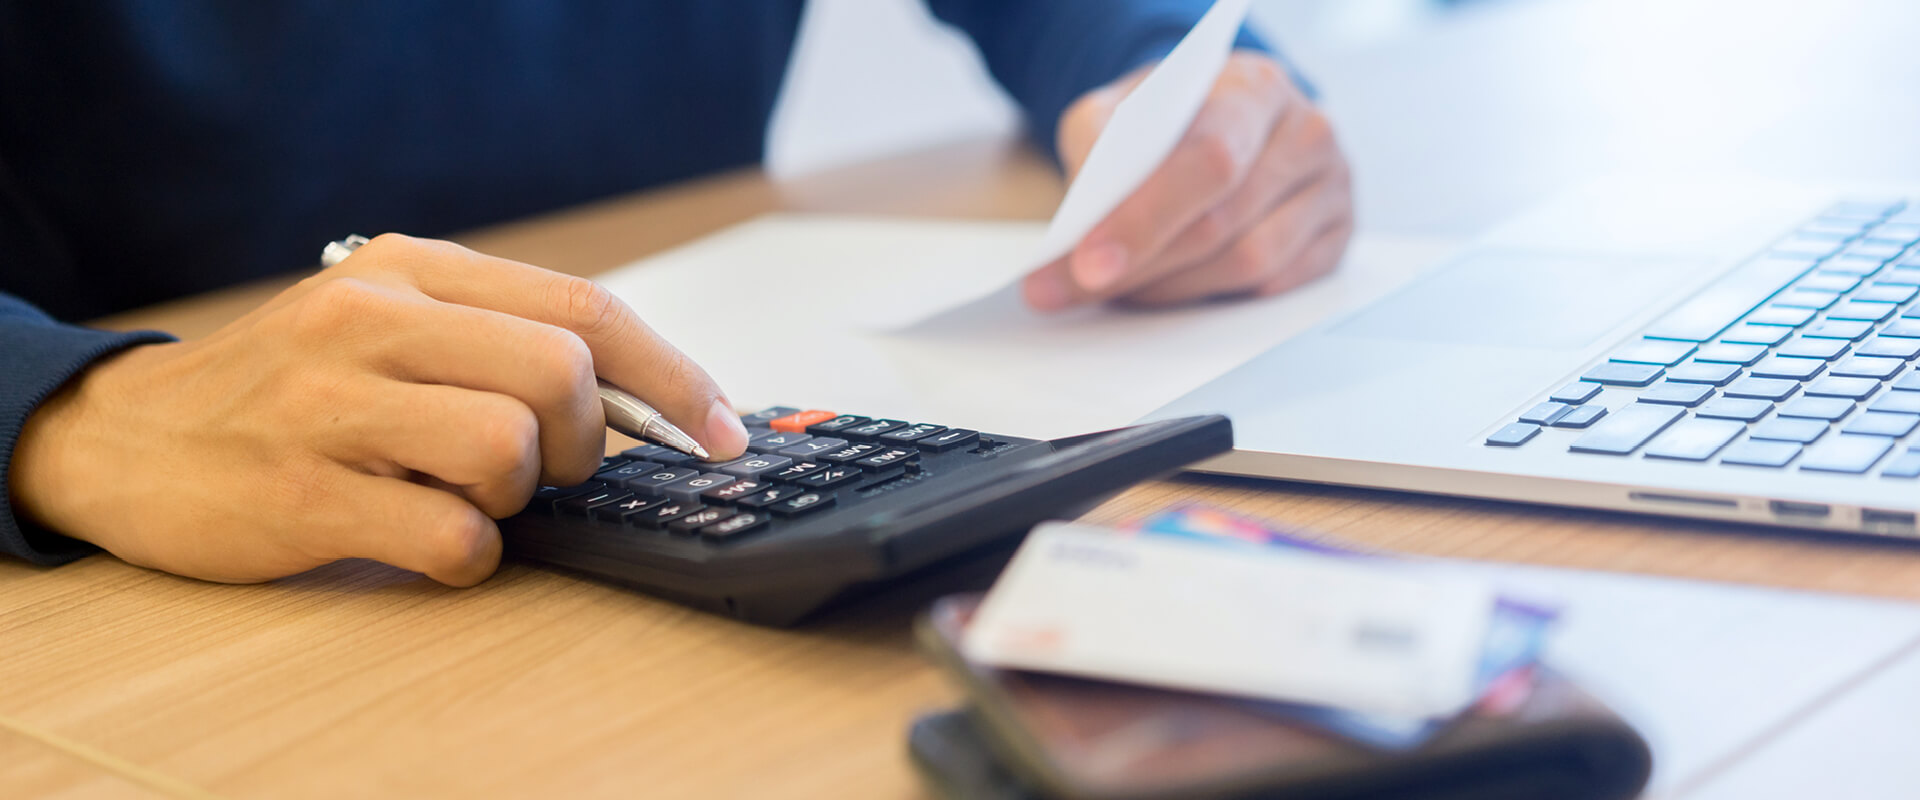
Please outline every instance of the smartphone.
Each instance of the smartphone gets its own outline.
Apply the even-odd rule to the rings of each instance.
[[[1146,800],[1283,796],[1289,798],[1556,798],[1606,800],[1636,796],[1650,775],[1651,757],[1643,739],[1610,711],[1555,674],[1542,670],[1522,702],[1493,706],[1482,705],[1446,725],[1414,749],[1388,749],[1234,698],[987,667],[962,658],[958,644],[980,595],[954,595],[937,601],[916,628],[921,647],[968,693],[969,705],[963,717],[923,718],[910,741],[915,761],[937,789],[950,797],[1057,798],[1064,800]]]

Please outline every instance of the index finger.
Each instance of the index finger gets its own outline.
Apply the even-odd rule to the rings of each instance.
[[[454,243],[387,234],[376,238],[360,250],[381,252],[379,263],[403,271],[423,293],[443,302],[484,308],[564,328],[578,335],[592,353],[596,374],[640,397],[705,446],[716,460],[744,453],[747,434],[726,396],[705,371],[646,324],[628,305],[593,281],[475,252]]]

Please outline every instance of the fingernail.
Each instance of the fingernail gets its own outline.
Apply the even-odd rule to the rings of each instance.
[[[1058,271],[1049,270],[1035,275],[1025,283],[1025,296],[1030,306],[1041,311],[1053,311],[1065,308],[1072,303],[1073,295],[1066,276]]]
[[[1127,270],[1127,251],[1116,243],[1109,242],[1096,245],[1083,252],[1075,254],[1071,266],[1076,281],[1087,291],[1100,291],[1110,287],[1119,281]]]
[[[736,457],[744,452],[748,437],[743,424],[740,419],[724,401],[716,401],[710,410],[706,424],[706,446],[714,460]]]

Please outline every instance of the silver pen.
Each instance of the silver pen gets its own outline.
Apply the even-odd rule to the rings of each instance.
[[[607,427],[635,439],[665,446],[693,456],[703,461],[709,459],[709,453],[689,435],[669,422],[655,409],[630,393],[601,379],[596,382]],[[319,260],[323,267],[334,267],[370,240],[361,235],[350,235],[340,240],[327,243]]]

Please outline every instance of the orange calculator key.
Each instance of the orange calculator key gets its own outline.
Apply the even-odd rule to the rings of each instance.
[[[832,411],[816,410],[808,410],[775,419],[768,423],[773,430],[791,433],[804,433],[808,426],[836,418],[838,414]]]

